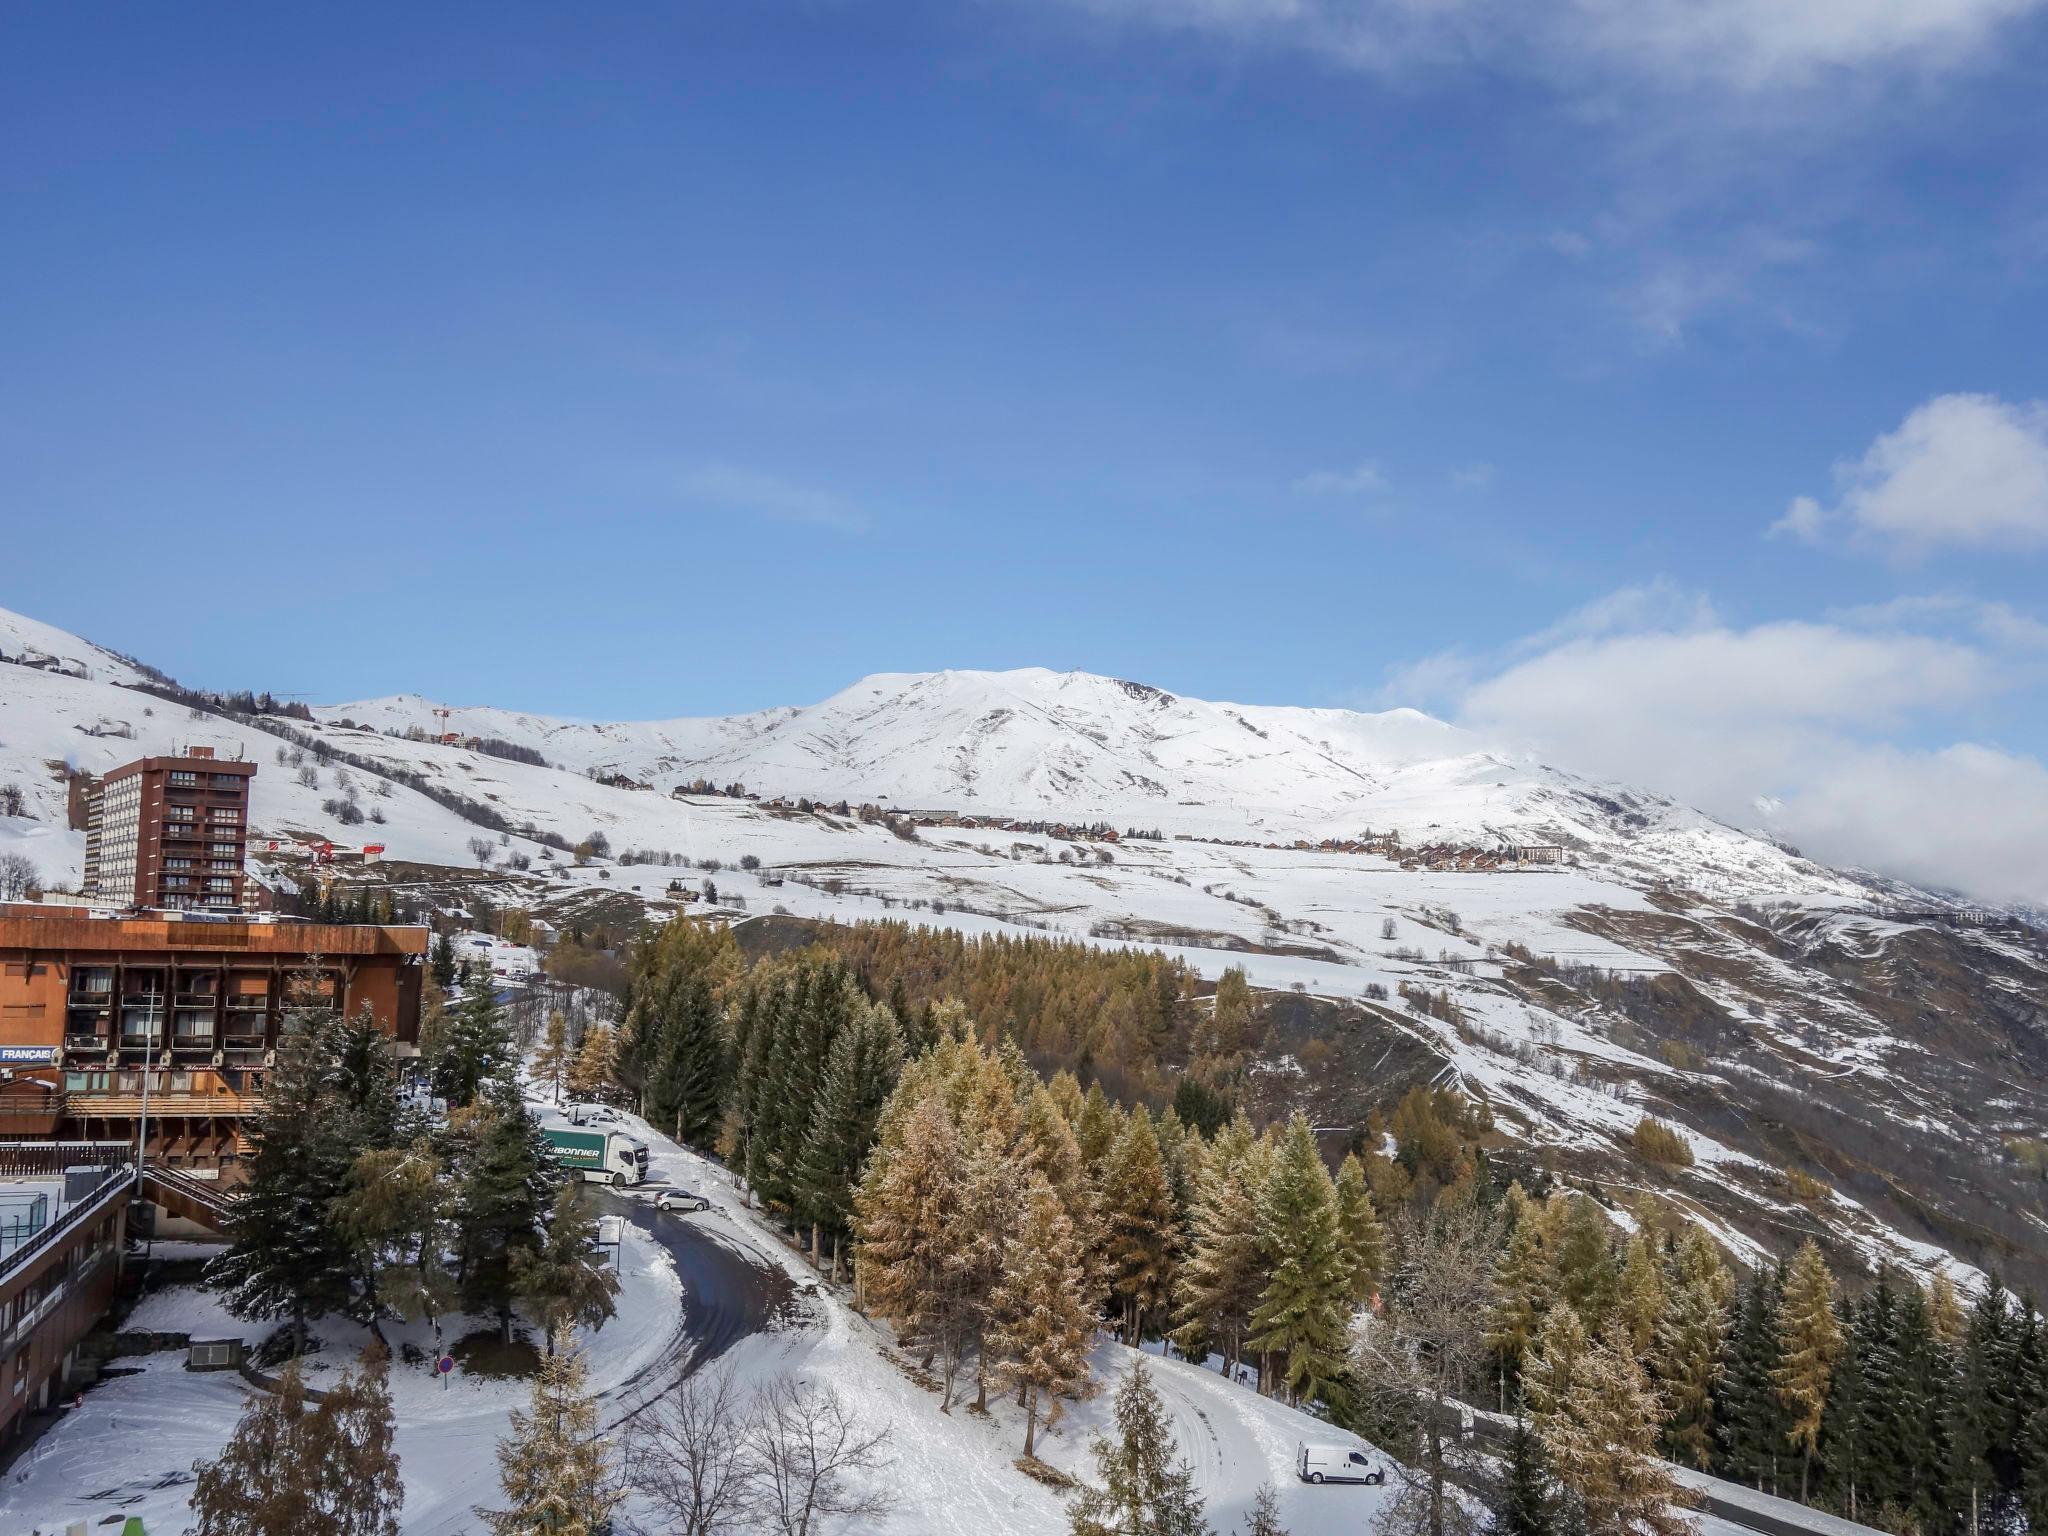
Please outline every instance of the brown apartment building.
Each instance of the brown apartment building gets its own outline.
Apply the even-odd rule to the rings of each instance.
[[[97,907],[237,912],[243,909],[243,871],[254,763],[220,759],[211,747],[193,747],[187,755],[143,758],[110,771],[86,790],[84,888],[87,901]]]
[[[236,1178],[245,1147],[240,1124],[259,1098],[284,1016],[293,1008],[368,1009],[405,1055],[416,1051],[428,930],[414,927],[324,924],[182,912],[113,916],[82,907],[0,904],[0,1140],[135,1141],[147,1077],[148,1156],[165,1164]]]

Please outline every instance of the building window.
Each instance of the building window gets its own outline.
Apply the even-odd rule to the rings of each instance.
[[[186,771],[171,771],[168,775],[168,780],[171,785],[179,787],[196,787],[198,783],[198,776],[196,772]]]

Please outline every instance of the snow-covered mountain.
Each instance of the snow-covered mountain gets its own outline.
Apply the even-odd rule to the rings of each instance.
[[[1737,1248],[1809,1229],[1840,1248],[1925,1266],[1949,1253],[2048,1280],[2048,1207],[2013,1147],[2037,1146],[2048,1094],[2048,944],[2027,929],[1973,929],[1934,897],[1821,868],[1661,795],[1583,779],[1407,710],[1376,714],[1205,703],[1090,674],[949,672],[871,677],[818,704],[725,718],[596,724],[398,696],[280,717],[177,691],[146,666],[37,622],[0,611],[0,790],[19,789],[23,814],[0,814],[0,855],[23,855],[45,885],[77,880],[84,838],[65,824],[66,776],[197,744],[255,761],[251,855],[274,884],[306,875],[308,841],[384,844],[386,864],[348,877],[383,881],[455,915],[475,898],[614,933],[715,883],[692,909],[757,920],[765,944],[803,941],[803,923],[905,917],[968,932],[1158,945],[1207,978],[1239,965],[1274,1001],[1255,1084],[1261,1113],[1306,1107],[1320,1125],[1356,1125],[1414,1082],[1454,1082],[1490,1107],[1505,1153],[1684,1205]],[[1562,844],[1563,866],[1490,868],[1411,856],[1421,844],[1492,850],[1508,842]],[[960,814],[974,823],[911,827],[794,806],[798,798]],[[1679,1127],[1695,1162],[1647,1168],[1630,1140],[1646,1114]],[[989,823],[991,818],[1160,830],[1116,845]],[[1368,830],[1400,833],[1403,857],[1315,847]],[[743,783],[755,798],[672,792],[697,780]],[[472,737],[532,750],[539,763],[463,745]]]
[[[320,718],[397,731],[499,738],[535,750],[559,766],[648,782],[665,791],[698,778],[744,784],[756,793],[1127,827],[1264,842],[1356,837],[1361,831],[1397,832],[1406,844],[1551,843],[1635,877],[1772,893],[1851,894],[1851,884],[1656,793],[1581,779],[1409,708],[1377,713],[1212,703],[1089,673],[1028,669],[872,675],[818,704],[728,717],[633,723],[584,723],[485,708],[448,708],[412,694],[316,710]]]

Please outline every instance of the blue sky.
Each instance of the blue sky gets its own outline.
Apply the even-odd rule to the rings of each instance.
[[[1599,772],[1639,777],[1850,856],[1981,889],[2023,891],[2048,852],[2043,575],[2048,566],[2048,9],[2037,0],[1572,0],[1539,9],[1493,0],[987,0],[886,6],[764,3],[659,7],[360,6],[338,14],[7,5],[0,61],[0,600],[209,685],[262,685],[324,701],[404,690],[588,716],[714,713],[820,698],[867,671],[1038,664],[1119,673],[1210,698],[1435,709]],[[184,574],[205,573],[216,601],[181,603]]]

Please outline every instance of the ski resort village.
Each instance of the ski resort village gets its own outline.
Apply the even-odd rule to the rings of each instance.
[[[597,725],[403,696],[323,706],[205,690],[25,616],[0,613],[0,1528],[16,1533],[837,1533],[1645,1536],[2014,1530],[2048,1512],[2048,1360],[2032,1295],[2047,1280],[2048,940],[2028,915],[1813,861],[1643,789],[1573,776],[1416,713],[1232,707],[1075,672],[871,676],[820,704],[730,718]]]

